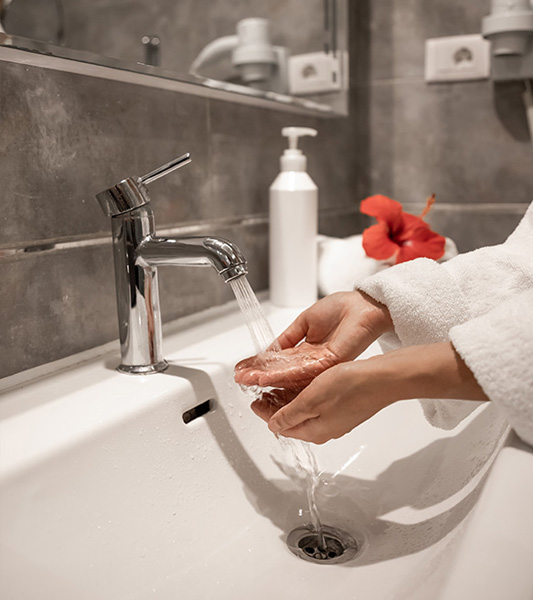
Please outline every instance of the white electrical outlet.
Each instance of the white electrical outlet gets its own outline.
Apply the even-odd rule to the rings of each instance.
[[[490,43],[479,34],[435,38],[426,40],[425,63],[425,81],[430,82],[457,81],[487,79],[490,74]]]
[[[337,52],[336,56],[322,52],[312,53],[290,56],[288,62],[289,86],[291,95],[301,95],[321,93],[340,90],[342,85],[341,74],[341,62],[340,57],[346,53]]]

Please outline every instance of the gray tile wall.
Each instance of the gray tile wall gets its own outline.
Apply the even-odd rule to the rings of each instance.
[[[193,233],[221,235],[236,242],[248,258],[251,283],[256,291],[267,289],[268,281],[268,189],[279,169],[279,157],[285,146],[280,129],[287,125],[313,126],[319,130],[319,138],[302,140],[310,168],[320,188],[320,225],[323,233],[349,235],[362,229],[357,203],[366,190],[359,142],[353,119],[322,119],[186,95],[180,93],[0,61],[0,113],[3,119],[0,140],[1,216],[0,261],[0,378],[117,338],[114,284],[109,222],[94,199],[95,194],[129,175],[140,175],[189,150],[194,158],[189,167],[150,185],[158,230],[193,227]],[[162,268],[160,280],[163,319],[167,321],[232,299],[231,289],[210,269]],[[352,114],[357,115],[358,94],[352,95]]]
[[[401,0],[372,0],[369,4],[368,24],[370,31],[369,76],[363,87],[367,87],[370,151],[370,192],[384,194],[416,209],[434,192],[438,200],[428,220],[436,230],[455,239],[461,251],[467,251],[479,246],[501,242],[514,228],[525,208],[533,199],[533,150],[521,98],[525,86],[521,83],[495,84],[489,81],[430,84],[424,83],[424,43],[427,38],[476,33],[480,32],[482,17],[490,12],[490,0],[467,1],[463,0]]]
[[[223,235],[238,243],[249,259],[251,284],[257,291],[267,288],[268,186],[276,175],[283,144],[278,132],[286,124],[317,126],[321,137],[304,141],[312,173],[320,188],[320,232],[341,237],[361,231],[365,223],[356,211],[358,201],[370,193],[386,193],[416,210],[428,194],[436,192],[438,204],[429,220],[439,232],[455,238],[462,251],[503,240],[533,197],[533,176],[531,146],[519,98],[519,85],[495,86],[489,82],[430,85],[423,83],[423,44],[426,37],[477,32],[490,1],[424,0],[359,0],[350,4],[351,68],[350,118],[323,120],[127,84],[0,62],[0,113],[3,119],[0,140],[1,215],[0,262],[0,378],[114,339],[117,334],[109,224],[94,200],[94,194],[128,175],[141,174],[187,150],[193,152],[193,165],[152,185],[153,204],[159,229],[195,226],[196,232]],[[164,268],[160,278],[163,314],[166,321],[230,299],[230,291],[211,270]],[[87,245],[69,249],[69,243],[82,241]]]

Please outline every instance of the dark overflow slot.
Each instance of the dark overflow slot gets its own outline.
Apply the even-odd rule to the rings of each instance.
[[[212,409],[214,405],[214,401],[211,399],[209,399],[188,410],[183,413],[182,417],[185,424],[188,424],[198,418],[208,413]]]

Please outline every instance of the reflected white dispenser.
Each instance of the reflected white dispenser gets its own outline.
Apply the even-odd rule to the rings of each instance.
[[[307,307],[317,300],[317,241],[318,219],[318,189],[306,170],[308,158],[297,148],[298,138],[302,136],[317,136],[316,129],[297,127],[287,127],[282,129],[282,135],[289,138],[289,146],[280,159],[281,171],[270,188],[270,299],[274,305],[284,307]]]

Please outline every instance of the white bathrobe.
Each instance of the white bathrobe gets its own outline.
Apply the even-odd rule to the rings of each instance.
[[[533,446],[533,203],[516,229],[503,244],[479,249],[456,257],[442,264],[423,258],[400,264],[363,280],[357,287],[389,308],[396,332],[382,336],[382,345],[385,350],[405,346],[450,341],[471,370],[487,396],[501,411],[509,423],[523,440]],[[435,425],[448,429],[453,427],[477,406],[465,401],[422,400],[426,417]]]

